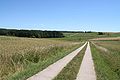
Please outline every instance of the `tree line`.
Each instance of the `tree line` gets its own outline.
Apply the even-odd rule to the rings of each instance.
[[[63,32],[55,31],[49,31],[35,30],[23,30],[9,29],[0,29],[0,35],[12,36],[23,37],[37,38],[60,38],[65,36],[61,33]]]

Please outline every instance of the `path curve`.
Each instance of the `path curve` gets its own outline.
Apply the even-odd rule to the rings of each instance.
[[[79,72],[78,72],[76,80],[96,80],[96,76],[94,68],[94,65],[91,53],[89,42],[88,43],[87,48],[85,52],[85,54],[82,61]]]
[[[59,73],[71,60],[84,48],[87,43],[87,41],[84,45],[72,52],[63,58],[61,59],[49,66],[47,68],[42,71],[27,79],[28,80],[51,80],[55,78]]]

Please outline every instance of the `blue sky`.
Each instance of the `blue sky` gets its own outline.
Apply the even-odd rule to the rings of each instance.
[[[112,32],[110,31],[120,32],[120,0],[0,0],[0,28],[6,28],[25,29],[31,29],[50,30],[63,30],[88,31],[107,31]]]

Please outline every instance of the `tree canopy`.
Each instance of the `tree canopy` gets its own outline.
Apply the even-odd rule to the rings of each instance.
[[[0,35],[12,36],[23,37],[37,38],[59,38],[64,37],[62,33],[63,32],[55,31],[49,31],[35,30],[23,30],[9,29],[0,29]]]

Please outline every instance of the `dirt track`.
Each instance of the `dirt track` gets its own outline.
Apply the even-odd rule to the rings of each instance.
[[[94,65],[91,53],[89,42],[88,43],[87,48],[84,56],[81,64],[79,72],[77,76],[76,80],[96,80],[96,76],[94,68]]]

